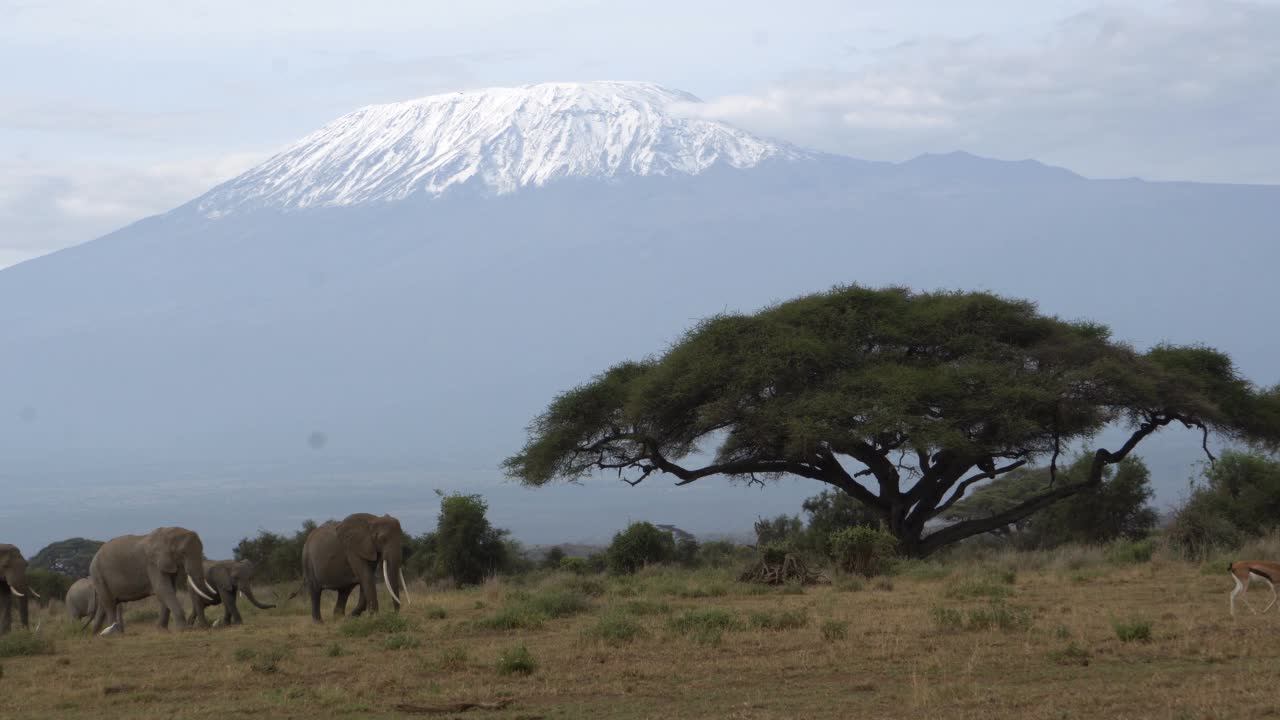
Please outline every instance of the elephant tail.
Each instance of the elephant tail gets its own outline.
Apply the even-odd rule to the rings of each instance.
[[[247,584],[246,586],[240,588],[240,592],[249,602],[257,608],[264,610],[271,609],[277,607],[273,604],[264,604],[258,601],[254,596],[251,589]],[[294,593],[296,596],[297,592]]]
[[[300,594],[306,589],[306,582],[307,581],[303,580],[299,587],[287,596],[287,599],[291,600],[295,598]],[[253,601],[256,606],[256,602],[250,599],[252,603]]]

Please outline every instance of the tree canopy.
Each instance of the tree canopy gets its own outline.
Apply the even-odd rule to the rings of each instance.
[[[527,445],[504,463],[508,474],[533,487],[610,470],[633,485],[662,472],[684,485],[715,475],[760,482],[787,474],[819,481],[849,494],[878,512],[905,554],[924,555],[950,543],[1012,523],[1099,482],[1106,466],[1122,461],[1144,438],[1176,422],[1208,434],[1273,443],[1280,437],[1280,387],[1261,391],[1239,375],[1228,355],[1208,347],[1160,345],[1142,353],[1114,339],[1102,324],[1043,316],[1032,302],[977,292],[915,293],[907,289],[848,286],[782,303],[753,314],[722,314],[700,322],[662,356],[620,363],[585,384],[558,396],[532,424]],[[925,526],[959,501],[971,487],[1037,460],[1049,460],[1051,484],[1042,492],[994,515],[955,522],[926,535]],[[1090,439],[1110,423],[1127,428],[1129,437],[1116,449],[1098,449],[1080,473],[1057,473],[1056,459],[1064,447]]]

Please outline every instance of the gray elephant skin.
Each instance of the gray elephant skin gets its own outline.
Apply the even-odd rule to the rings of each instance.
[[[39,595],[30,588],[26,576],[27,562],[17,547],[7,544],[0,544],[0,637],[10,631],[12,622],[12,610],[15,600],[18,607],[19,622],[22,628],[29,628],[29,609],[28,604],[31,596],[39,599]]]
[[[274,608],[275,604],[265,604],[258,601],[253,594],[251,583],[255,570],[253,564],[248,561],[223,560],[208,563],[205,567],[205,578],[217,593],[212,602],[206,601],[198,595],[192,594],[193,609],[188,622],[194,625],[197,621],[205,627],[209,624],[204,613],[206,607],[220,604],[223,608],[222,625],[242,624],[243,619],[238,609],[236,599],[237,593],[241,595],[256,607],[263,610]]]
[[[372,613],[378,612],[377,575],[380,565],[383,582],[391,596],[394,610],[399,612],[401,592],[408,603],[401,566],[403,535],[399,521],[390,515],[376,516],[365,513],[355,513],[340,521],[329,521],[317,527],[309,533],[304,545],[302,557],[304,588],[309,594],[313,622],[322,623],[320,608],[321,593],[326,590],[336,591],[338,595],[333,617],[342,617],[349,594],[358,586],[361,591],[359,602],[351,613],[356,617],[367,609]]]
[[[216,593],[205,581],[202,541],[194,531],[178,527],[163,527],[144,535],[127,535],[111,539],[99,549],[90,564],[90,573],[97,598],[94,631],[106,634],[123,631],[120,604],[144,599],[153,595],[161,602],[159,627],[166,627],[171,613],[180,629],[187,627],[185,612],[178,599],[176,591],[179,580],[184,574],[192,592],[211,601]],[[104,631],[102,626],[109,616],[111,623]]]
[[[70,622],[78,622],[83,621],[82,630],[88,627],[95,617],[97,609],[97,596],[91,578],[80,578],[74,582],[68,590],[65,597],[65,606]],[[120,626],[123,630],[123,621]]]

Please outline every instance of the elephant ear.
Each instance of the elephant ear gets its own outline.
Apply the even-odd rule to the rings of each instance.
[[[373,529],[365,518],[350,517],[340,522],[337,528],[337,533],[340,541],[347,549],[365,561],[372,562],[377,561],[377,550],[374,543],[373,534]]]
[[[168,535],[153,535],[146,539],[146,554],[149,561],[163,573],[170,574],[176,573],[178,568],[178,557]]]

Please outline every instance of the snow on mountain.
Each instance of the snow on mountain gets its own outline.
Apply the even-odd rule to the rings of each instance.
[[[767,141],[720,122],[680,115],[680,106],[700,102],[695,96],[649,83],[629,82],[552,83],[441,94],[404,102],[369,106],[341,117],[257,167],[215,189],[197,201],[198,210],[210,218],[257,207],[296,209],[401,200],[416,195],[438,196],[456,185],[478,181],[490,192],[502,194],[564,178],[610,178],[627,175],[697,174],[717,165],[749,169],[769,159],[798,159],[811,154],[784,144]]]

